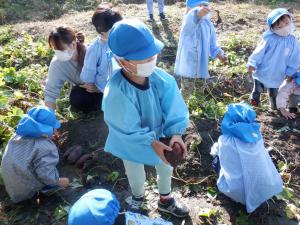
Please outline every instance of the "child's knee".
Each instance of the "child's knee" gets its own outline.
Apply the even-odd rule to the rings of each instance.
[[[161,164],[157,166],[156,165],[156,169],[158,176],[163,177],[171,177],[173,172],[173,167],[171,167],[171,166],[164,163]]]

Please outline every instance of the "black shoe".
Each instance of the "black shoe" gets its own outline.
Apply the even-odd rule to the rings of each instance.
[[[165,20],[166,18],[164,14],[165,13],[160,13],[159,15],[161,20]]]
[[[294,109],[294,107],[290,107],[289,110],[290,113],[297,113],[298,111],[299,110],[295,107]]]
[[[143,208],[144,202],[144,197],[138,197],[132,196],[132,199],[128,209],[128,211],[135,213],[143,214],[144,210]]]
[[[189,212],[188,208],[184,205],[178,205],[175,200],[176,199],[172,198],[166,203],[162,203],[161,201],[158,201],[158,211],[166,213],[171,214],[176,217],[181,218],[183,218],[188,216]]]
[[[154,20],[153,14],[149,14],[149,16],[147,20],[149,22],[153,22]]]

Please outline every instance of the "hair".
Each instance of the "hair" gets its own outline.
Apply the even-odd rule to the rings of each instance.
[[[82,32],[78,32],[72,28],[70,27],[60,26],[51,31],[48,38],[48,43],[51,49],[52,48],[58,50],[64,50],[63,48],[63,44],[70,44],[74,41],[76,41],[78,58],[78,66],[80,70],[81,70],[83,66],[86,49],[85,44],[84,46],[85,37],[83,33]]]
[[[92,24],[95,26],[96,30],[99,34],[103,32],[107,32],[112,28],[115,23],[123,19],[119,11],[115,9],[113,9],[111,4],[107,3],[104,4],[102,4],[97,7],[92,17]]]
[[[287,14],[283,15],[276,21],[276,22],[271,25],[271,28],[273,28],[277,26],[283,21],[286,16],[288,16],[291,20],[291,16]]]

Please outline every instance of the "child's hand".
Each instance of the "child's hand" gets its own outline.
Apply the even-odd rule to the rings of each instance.
[[[296,115],[296,114],[288,112],[285,108],[279,108],[280,112],[282,115],[283,116],[287,119],[295,119]]]
[[[179,135],[173,135],[170,141],[170,146],[174,146],[172,145],[176,142],[179,143],[179,144],[184,151],[183,152],[183,158],[186,158],[187,154],[187,149],[185,143],[183,141],[181,136]]]
[[[169,163],[166,159],[164,153],[165,150],[170,151],[172,151],[172,148],[166,145],[159,141],[156,141],[156,140],[152,142],[152,147],[155,151],[158,156],[159,156],[162,161],[168,165],[169,165]]]
[[[253,66],[249,66],[248,68],[248,72],[251,73],[252,73],[256,70]]]
[[[227,64],[228,63],[228,59],[226,55],[222,54],[219,54],[217,57],[222,63]]]
[[[59,186],[64,187],[68,187],[70,183],[69,179],[65,177],[61,177],[63,178],[59,178],[58,183]]]
[[[204,17],[206,15],[211,11],[209,7],[205,6],[201,6],[203,7],[200,7],[200,9],[197,15],[200,17]]]
[[[294,78],[290,76],[286,76],[286,78],[284,78],[288,81],[286,82],[291,82]]]

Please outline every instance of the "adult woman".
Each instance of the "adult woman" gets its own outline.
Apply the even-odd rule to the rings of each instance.
[[[70,105],[76,110],[86,112],[94,111],[100,109],[100,105],[102,98],[102,94],[98,90],[94,84],[86,84],[80,80],[80,73],[83,66],[86,49],[84,42],[84,35],[69,27],[60,26],[54,29],[50,34],[48,40],[49,46],[54,49],[55,55],[50,64],[49,69],[48,76],[45,88],[45,105],[54,109],[56,108],[56,101],[60,96],[61,90],[65,82],[69,82],[73,86],[70,95]]]

